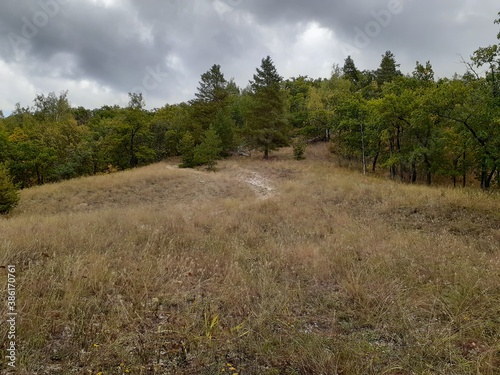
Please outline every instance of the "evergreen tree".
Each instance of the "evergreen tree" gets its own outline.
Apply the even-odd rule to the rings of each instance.
[[[419,81],[425,83],[434,82],[434,69],[432,69],[431,61],[427,61],[424,66],[417,61],[417,66],[416,66],[414,71],[413,72],[413,78],[414,78]]]
[[[434,72],[431,64],[429,60],[425,66],[421,64],[417,61],[416,63],[416,67],[413,73],[413,77],[419,81],[425,83],[434,82]]]
[[[302,137],[298,137],[300,138],[296,138],[293,142],[293,153],[295,160],[303,160],[305,159],[304,155],[307,144],[306,143]]]
[[[194,139],[190,133],[185,133],[181,140],[179,144],[179,153],[182,158],[182,162],[180,165],[181,168],[192,168],[195,166],[194,157],[195,146]]]
[[[377,82],[380,86],[387,82],[391,82],[396,77],[402,75],[401,71],[397,69],[400,65],[396,63],[394,54],[390,51],[386,51],[385,55],[382,56],[382,60],[379,68],[376,73]]]
[[[229,95],[227,89],[228,83],[220,69],[221,69],[221,65],[213,65],[210,70],[202,75],[199,84],[198,91],[195,95],[198,102],[211,103],[217,103],[224,102]]]
[[[233,81],[228,82],[221,71],[220,65],[213,65],[208,72],[202,74],[195,100],[191,101],[192,109],[192,119],[198,130],[194,133],[200,134],[212,127],[218,134],[222,142],[223,153],[228,154],[234,147],[234,132],[235,124],[230,111],[232,97],[240,93]]]
[[[360,77],[360,73],[356,67],[354,62],[350,55],[345,60],[344,65],[342,69],[343,73],[343,78],[350,80],[355,86],[358,85]]]
[[[210,129],[205,133],[205,137],[201,144],[195,147],[193,159],[194,165],[206,165],[208,170],[214,170],[217,161],[220,157],[222,150],[221,146],[222,144],[221,140],[217,133],[214,129]]]
[[[254,80],[250,82],[252,97],[245,133],[248,143],[251,148],[263,151],[265,160],[269,158],[269,152],[288,145],[289,139],[285,105],[285,93],[281,86],[282,78],[278,73],[271,58],[268,56],[262,60],[261,68],[257,68],[257,74],[254,74]]]

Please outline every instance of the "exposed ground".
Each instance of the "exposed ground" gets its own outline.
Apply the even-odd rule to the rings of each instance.
[[[20,206],[7,218],[0,218],[0,266],[17,265],[18,354],[16,374],[260,374],[266,375],[289,374],[500,374],[500,196],[469,190],[404,185],[337,168],[323,144],[308,148],[305,161],[292,161],[291,150],[283,150],[266,162],[258,156],[220,161],[217,173],[178,169],[174,160],[131,171],[79,179],[23,191]],[[0,338],[5,350],[7,329],[4,323]],[[7,281],[7,269],[0,268],[0,277]],[[9,373],[4,362],[1,373]]]

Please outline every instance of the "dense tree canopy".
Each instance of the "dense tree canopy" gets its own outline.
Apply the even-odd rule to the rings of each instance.
[[[9,116],[0,115],[0,163],[4,179],[22,188],[53,181],[135,167],[174,156],[182,156],[182,165],[188,167],[203,165],[213,169],[217,159],[242,148],[260,150],[266,159],[272,151],[292,143],[302,158],[305,141],[328,141],[339,162],[376,173],[386,172],[391,178],[412,183],[421,181],[429,184],[447,180],[466,187],[474,179],[483,190],[500,186],[500,35],[499,43],[479,48],[473,52],[465,74],[436,81],[431,62],[417,62],[414,71],[406,76],[401,73],[395,55],[390,51],[385,52],[376,70],[359,70],[351,56],[346,58],[342,67],[335,65],[331,77],[313,80],[305,75],[283,80],[270,56],[262,60],[247,88],[240,90],[233,81],[225,78],[220,65],[215,64],[202,75],[193,101],[146,111],[142,93],[131,93],[128,107],[106,106],[97,109],[72,108],[66,92],[36,95],[32,107],[22,107],[19,103]]]

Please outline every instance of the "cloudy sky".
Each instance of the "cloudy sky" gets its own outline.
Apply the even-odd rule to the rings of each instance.
[[[9,114],[18,101],[24,106],[32,105],[36,94],[68,90],[72,105],[94,108],[107,104],[127,105],[129,92],[142,91],[149,109],[192,99],[201,75],[214,64],[220,64],[227,79],[233,77],[238,85],[245,87],[263,58],[268,55],[272,57],[280,74],[286,78],[304,75],[315,78],[329,76],[333,64],[342,64],[347,55],[351,55],[359,69],[376,69],[384,52],[391,49],[405,74],[412,71],[416,61],[424,62],[430,60],[439,78],[465,72],[460,55],[467,59],[476,48],[495,43],[499,25],[492,24],[500,8],[497,0],[4,0],[0,6],[0,109]]]

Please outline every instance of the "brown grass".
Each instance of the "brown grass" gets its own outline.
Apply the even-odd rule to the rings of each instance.
[[[305,161],[294,161],[290,150],[282,150],[266,163],[258,156],[221,161],[217,173],[177,169],[165,163],[116,174],[80,179],[23,191],[20,205],[10,218],[0,220],[0,265],[16,264],[18,271],[18,374],[274,374],[500,374],[500,200],[479,192],[397,184],[337,168],[323,145],[308,148]],[[5,328],[0,334],[3,343],[7,343]],[[0,276],[6,280],[6,270],[2,268]]]

